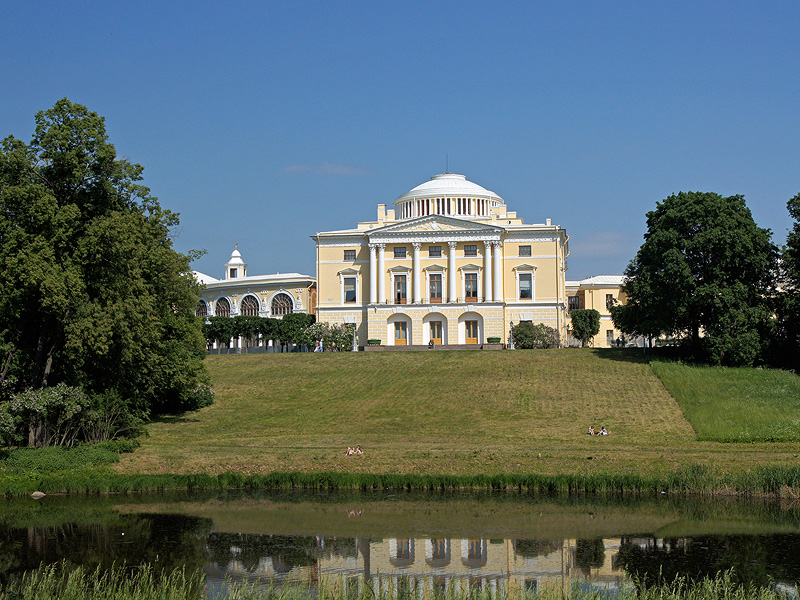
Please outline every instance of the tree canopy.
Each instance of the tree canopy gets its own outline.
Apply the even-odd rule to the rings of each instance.
[[[581,341],[583,347],[585,347],[591,339],[599,333],[600,329],[600,313],[594,309],[574,309],[570,311],[571,328],[573,337]]]
[[[663,335],[678,336],[686,339],[695,358],[716,364],[750,365],[758,358],[771,325],[770,299],[774,294],[777,252],[769,230],[757,227],[742,195],[723,197],[714,193],[682,192],[657,203],[655,210],[647,213],[647,229],[642,246],[625,271],[626,280],[622,290],[627,296],[627,304],[611,307],[615,326],[626,334],[653,337]]]
[[[29,145],[9,135],[0,146],[0,382],[7,391],[47,387],[63,382],[96,394],[114,392],[143,414],[192,408],[199,390],[208,382],[203,364],[204,344],[200,320],[193,316],[200,290],[190,271],[190,257],[174,251],[170,232],[178,223],[178,215],[163,208],[141,183],[143,167],[118,158],[108,139],[104,119],[85,107],[62,98],[50,109],[36,113],[34,135]]]

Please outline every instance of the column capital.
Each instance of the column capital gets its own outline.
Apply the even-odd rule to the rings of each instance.
[[[485,240],[483,243],[487,249],[492,247],[494,244],[494,242],[489,240]]]
[[[459,243],[454,241],[450,241],[449,240],[448,245],[451,250],[453,250],[457,247],[457,243]]]
[[[503,244],[503,242],[501,241],[493,241],[492,244],[496,249],[501,248],[502,248]]]
[[[380,250],[385,250],[386,244],[384,243],[378,243],[374,245]]]
[[[421,249],[422,243],[423,242],[412,242],[412,245],[415,251]]]

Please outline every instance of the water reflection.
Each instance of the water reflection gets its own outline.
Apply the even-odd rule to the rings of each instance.
[[[586,499],[452,496],[424,497],[307,496],[218,497],[181,495],[177,496],[102,498],[87,504],[84,499],[48,498],[44,502],[16,501],[0,506],[0,585],[43,562],[66,560],[69,564],[98,565],[155,563],[156,570],[180,567],[203,570],[213,590],[224,590],[227,580],[277,586],[289,581],[343,588],[347,594],[361,593],[365,586],[399,598],[474,592],[526,594],[546,588],[590,587],[613,591],[632,584],[649,585],[681,575],[697,578],[732,569],[737,581],[759,585],[779,584],[792,588],[800,582],[800,518],[799,508],[763,503],[657,501],[617,502],[607,498]]]

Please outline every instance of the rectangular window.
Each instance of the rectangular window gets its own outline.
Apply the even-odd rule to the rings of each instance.
[[[525,256],[527,257],[531,256],[531,246],[529,245],[523,245],[519,246],[519,256]]]
[[[442,274],[429,274],[429,285],[430,303],[442,303]]]
[[[406,250],[407,250],[405,246],[399,246],[394,248],[394,258],[406,258],[407,254],[406,255]]]
[[[614,331],[612,330],[607,330],[607,345],[612,346],[614,345],[615,341]]]
[[[609,309],[613,306],[615,302],[613,294],[606,294],[606,308]]]
[[[465,273],[465,302],[477,302],[478,298],[478,273]]]
[[[464,248],[464,256],[477,256],[477,245],[465,245]]]
[[[394,279],[394,296],[396,304],[407,304],[407,280],[406,275],[396,275]]]
[[[568,299],[568,306],[569,310],[575,310],[580,309],[580,297],[576,295],[577,296],[569,296]]]
[[[233,268],[232,267],[229,271],[229,278],[237,278],[237,269]]]
[[[344,301],[347,303],[352,303],[356,302],[356,277],[345,277],[344,280]]]
[[[532,273],[519,273],[519,300],[532,300]]]
[[[410,539],[397,539],[397,546],[396,559],[410,559]]]
[[[432,560],[441,560],[446,558],[446,540],[442,538],[431,539],[432,553]]]
[[[441,257],[442,255],[442,247],[440,246],[429,246],[428,251],[429,257]]]
[[[344,250],[344,261],[355,261],[356,259],[356,250]]]

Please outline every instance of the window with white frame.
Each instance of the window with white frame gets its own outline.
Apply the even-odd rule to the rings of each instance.
[[[522,302],[533,302],[535,293],[535,267],[528,265],[521,265],[515,268],[516,275],[517,301]]]
[[[464,256],[477,256],[477,245],[469,244],[468,244],[464,246]]]
[[[355,261],[356,259],[356,250],[344,250],[344,261]]]
[[[429,257],[441,257],[442,255],[442,246],[429,246],[428,249],[428,253]]]
[[[464,272],[464,298],[466,302],[477,302],[479,294],[479,279],[477,271]]]
[[[525,273],[519,273],[519,301],[532,300],[532,294],[533,274],[529,272]]]
[[[394,258],[406,258],[407,254],[407,248],[404,246],[396,246],[393,250],[394,254]]]
[[[523,245],[519,246],[519,256],[525,256],[530,257],[532,254],[531,249],[531,245]]]
[[[356,286],[357,278],[354,276],[347,276],[342,278],[343,284],[343,298],[345,303],[356,303]]]

